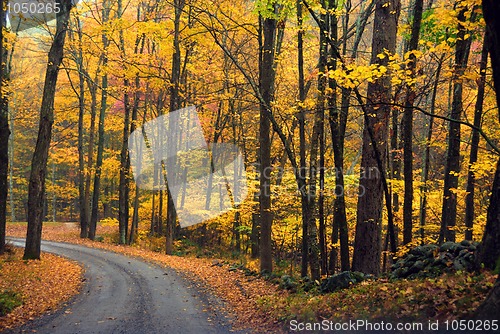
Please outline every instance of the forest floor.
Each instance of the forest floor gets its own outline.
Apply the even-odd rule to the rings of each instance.
[[[15,247],[8,247],[7,252],[0,257],[0,296],[3,305],[6,309],[0,310],[7,315],[0,316],[0,331],[18,326],[43,314],[58,309],[66,301],[79,292],[83,271],[80,265],[67,259],[48,253],[42,253],[41,261],[30,260],[26,261],[22,259],[23,249]],[[7,313],[11,308],[12,312]]]
[[[113,226],[99,226],[100,242],[80,239],[77,224],[54,223],[44,224],[43,235],[44,240],[67,242],[109,250],[149,261],[172,268],[223,301],[227,313],[234,319],[233,329],[261,332],[270,331],[274,332],[289,331],[289,321],[295,319],[299,321],[320,321],[326,319],[336,322],[344,322],[350,320],[367,319],[373,321],[384,320],[427,323],[429,321],[459,319],[468,315],[482,302],[492,287],[496,278],[493,273],[485,272],[478,275],[463,272],[448,274],[432,279],[399,280],[393,281],[385,279],[369,280],[348,289],[326,294],[319,293],[316,288],[308,292],[300,290],[292,292],[279,288],[276,280],[265,279],[259,276],[249,275],[247,271],[241,270],[231,262],[221,259],[198,258],[193,256],[172,256],[133,246],[122,246],[114,244],[112,235],[116,233],[117,228]],[[25,224],[17,223],[7,225],[7,236],[25,237]]]

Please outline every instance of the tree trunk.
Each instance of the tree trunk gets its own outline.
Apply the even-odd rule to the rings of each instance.
[[[312,280],[316,280],[320,279],[320,264],[318,256],[320,255],[320,246],[318,243],[318,229],[316,223],[316,202],[317,190],[318,156],[320,143],[322,139],[324,126],[325,99],[325,92],[327,81],[326,72],[327,74],[327,53],[328,51],[326,37],[327,32],[320,28],[319,59],[318,91],[317,104],[314,119],[313,131],[312,135],[309,167],[309,179],[307,212],[308,230],[308,235],[304,236],[308,238],[309,245],[307,251]],[[322,22],[327,22],[327,16],[322,13],[321,18]],[[322,1],[323,8],[325,8],[325,2]]]
[[[128,137],[130,133],[130,113],[129,94],[124,92],[124,120],[122,144],[120,155],[119,191],[119,206],[118,210],[119,216],[118,220],[119,222],[119,244],[125,244],[127,240],[127,236],[129,216],[129,180],[130,162],[128,152]],[[125,90],[129,88],[129,80],[125,78],[124,83]]]
[[[89,138],[88,142],[87,163],[87,168],[85,178],[85,187],[84,202],[84,206],[87,228],[87,238],[89,231],[90,226],[91,206],[91,198],[90,189],[92,177],[92,170],[94,154],[95,130],[95,125],[97,110],[97,79],[98,81],[97,74],[94,80],[87,78],[87,83],[89,92],[91,96],[90,113],[90,119]]]
[[[4,0],[0,0],[0,5],[0,254],[3,254],[5,250],[6,224],[6,218],[7,212],[6,208],[8,192],[8,183],[9,157],[9,140],[10,132],[9,128],[8,99],[5,86],[7,81],[5,61],[6,62],[7,51],[4,45],[4,38],[3,29],[5,25],[5,21]],[[11,210],[13,210],[12,205],[11,206]]]
[[[270,118],[268,114],[271,113],[270,107],[273,99],[274,83],[274,61],[276,29],[277,23],[275,19],[271,18],[263,18],[263,32],[262,67],[260,70],[260,92],[264,101],[260,105],[259,153],[260,155],[260,184],[259,188],[260,192],[259,200],[260,206],[260,270],[271,273],[273,269],[272,256],[272,244],[271,233],[273,218],[273,214],[271,211],[271,193],[270,189],[271,183],[270,173],[271,169],[271,163]]]
[[[376,275],[380,273],[381,237],[382,202],[384,193],[382,176],[385,171],[387,156],[388,127],[391,108],[387,105],[391,99],[391,81],[389,76],[384,76],[368,84],[368,100],[370,104],[366,107],[367,115],[364,127],[360,183],[360,192],[358,200],[356,232],[355,236],[353,262],[353,270]],[[371,63],[386,66],[388,57],[381,59],[376,57],[387,49],[391,54],[395,53],[397,26],[400,8],[400,2],[396,0],[377,0],[376,3],[373,36]],[[382,165],[383,170],[379,170],[378,164]],[[372,146],[372,142],[376,143],[376,148]]]
[[[340,240],[340,262],[342,271],[348,271],[350,267],[347,220],[345,198],[344,170],[344,147],[345,135],[349,105],[350,89],[346,88],[342,88],[341,104],[340,111],[337,107],[337,93],[336,95],[337,84],[332,78],[329,83],[329,87],[332,92],[328,97],[329,121],[334,159],[335,173],[335,188],[334,211],[332,234],[332,242],[335,246]],[[330,33],[331,37],[334,41],[338,39],[337,25],[337,16],[332,15],[330,19]],[[346,13],[344,25],[343,48],[343,55],[346,56],[347,46],[347,28],[349,20],[349,13]],[[330,48],[329,58],[329,70],[336,70],[336,58],[333,48]],[[330,271],[332,274],[335,269],[333,264],[336,262],[337,249],[332,248],[331,257],[335,256],[335,260],[330,260]],[[336,1],[331,5],[332,9],[336,7]]]
[[[490,268],[494,267],[500,257],[500,159],[498,160],[488,211],[487,222],[482,244],[480,251],[480,255],[486,267]],[[496,0],[483,0],[483,13],[491,43],[490,46],[490,52],[493,74],[494,83],[496,94],[497,106],[500,106],[500,21],[497,19],[500,15],[500,3]],[[499,319],[500,309],[500,273],[494,287],[484,302],[480,305],[475,314],[476,318],[483,319],[495,320]],[[499,111],[499,121],[500,119],[500,109]]]
[[[403,244],[409,244],[412,240],[413,214],[413,148],[412,144],[413,128],[413,108],[415,96],[414,84],[409,84],[406,88],[405,106],[403,118],[403,128],[404,168],[404,196],[403,219]],[[413,11],[413,18],[411,36],[408,49],[409,52],[418,50],[418,45],[422,18],[423,10],[423,0],[415,0]],[[414,54],[411,54],[407,68],[411,73],[410,78],[413,79],[416,75],[416,58]]]
[[[84,131],[85,98],[85,78],[83,68],[83,49],[82,38],[83,36],[79,17],[77,16],[76,21],[77,19],[78,49],[78,54],[76,59],[77,65],[79,83],[78,100],[79,107],[78,124],[78,178],[79,200],[80,224],[80,238],[88,238],[88,221],[85,198],[85,165],[83,141]]]
[[[54,120],[54,100],[59,69],[63,56],[64,43],[72,4],[71,0],[56,0],[62,10],[56,16],[57,23],[54,38],[48,56],[48,61],[42,98],[38,136],[32,160],[28,192],[28,224],[26,242],[24,254],[24,259],[39,259],[41,242],[43,211],[43,206],[45,194],[45,179],[47,171],[47,162],[51,138],[52,128]]]
[[[497,167],[492,188],[492,192],[487,214],[487,221],[484,234],[480,248],[479,258],[486,268],[493,270],[496,269],[500,258],[500,158],[497,163]],[[496,86],[500,86],[497,83]]]
[[[431,142],[433,131],[434,121],[434,117],[430,115],[426,138],[422,171],[422,184],[420,188],[420,208],[419,219],[420,233],[421,244],[424,244],[425,233],[424,229],[427,215],[427,196],[428,188],[427,184],[428,180],[430,164],[430,152]],[[434,84],[431,99],[430,112],[433,116],[435,112],[437,93],[442,66],[444,59],[444,54],[439,60],[438,65],[435,76]]]
[[[89,230],[89,238],[94,241],[95,237],[98,217],[99,200],[102,163],[103,161],[105,123],[105,116],[107,107],[108,87],[108,77],[107,72],[103,73],[101,87],[102,90],[101,95],[101,103],[98,126],[98,135],[97,152],[92,200],[91,216]],[[109,44],[108,35],[104,32],[102,36],[103,50],[103,56],[102,67],[107,71],[108,58],[107,51]],[[102,10],[103,16],[103,23],[108,22],[110,10],[110,4],[108,0],[104,1]]]
[[[467,192],[465,202],[466,202],[465,215],[465,224],[466,228],[465,235],[465,240],[473,240],[473,226],[475,215],[474,210],[475,174],[473,170],[473,166],[477,161],[479,148],[480,136],[478,131],[472,128],[471,149],[469,163],[469,167],[466,191]],[[486,74],[488,59],[488,44],[489,42],[487,33],[486,32],[483,42],[483,47],[481,55],[480,70],[480,76],[477,81],[478,87],[474,118],[474,126],[480,129],[483,112],[483,105],[485,92]]]
[[[457,209],[457,197],[453,190],[458,188],[458,178],[460,170],[460,145],[461,137],[460,124],[456,122],[450,122],[449,126],[447,159],[445,165],[444,189],[441,226],[438,243],[446,241],[455,241],[455,232]],[[459,9],[458,20],[459,20],[455,54],[455,67],[453,75],[453,97],[451,109],[450,118],[454,120],[460,120],[463,112],[463,75],[468,62],[471,42],[471,38],[464,39],[467,31],[463,24],[466,20],[466,13],[469,9],[466,7]]]
[[[299,96],[299,109],[298,113],[299,129],[299,152],[300,166],[298,172],[301,178],[305,180],[306,176],[305,172],[306,164],[306,149],[305,126],[305,111],[302,105],[306,98],[304,72],[303,38],[304,35],[303,26],[302,1],[298,0],[297,3],[297,17],[299,29],[298,34],[298,74]],[[302,249],[301,276],[303,277],[307,276],[308,268],[308,258],[307,254],[308,246],[308,238],[304,236],[308,236],[307,211],[307,201],[306,188],[302,189],[298,188],[301,195],[302,217]]]
[[[174,39],[173,44],[174,52],[172,60],[172,76],[170,92],[170,112],[177,110],[180,106],[180,96],[181,64],[180,37],[180,25],[182,12],[185,5],[185,0],[174,0],[175,19],[174,20]],[[166,231],[166,254],[172,254],[173,252],[174,229],[176,224],[177,216],[173,199],[169,191],[167,191],[167,208]],[[168,168],[167,173],[174,173],[174,168]],[[177,163],[174,158],[170,163],[172,167]],[[175,147],[176,143],[172,143],[173,147]],[[171,179],[175,178],[174,175]],[[174,137],[173,140],[177,140]]]

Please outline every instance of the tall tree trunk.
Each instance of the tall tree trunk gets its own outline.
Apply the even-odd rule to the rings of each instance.
[[[85,100],[85,76],[83,66],[83,46],[82,39],[83,35],[79,15],[76,18],[77,27],[76,27],[78,38],[78,49],[76,58],[79,82],[78,100],[79,109],[78,120],[78,178],[79,200],[80,224],[80,238],[88,238],[88,220],[85,199],[85,165],[83,141],[84,131]]]
[[[54,119],[54,101],[59,68],[62,61],[65,38],[69,20],[72,3],[70,0],[57,0],[56,2],[62,10],[56,15],[57,23],[53,41],[49,52],[40,112],[40,118],[38,136],[32,160],[28,192],[28,224],[26,242],[24,254],[24,259],[39,259],[41,242],[43,211],[43,206],[45,194],[45,179],[47,171],[47,162]]]
[[[118,213],[119,229],[119,244],[126,244],[127,238],[129,215],[129,194],[130,190],[129,185],[130,159],[128,153],[128,137],[130,133],[130,117],[131,112],[129,95],[130,83],[129,79],[125,77],[123,84],[124,93],[123,94],[124,116],[123,134],[120,155],[119,191]],[[127,72],[125,43],[122,28],[119,29],[119,48],[124,72]],[[123,14],[122,0],[117,0],[117,16],[120,20]]]
[[[6,14],[4,10],[4,0],[0,0],[0,5],[0,254],[3,254],[5,250],[6,224],[6,218],[7,212],[6,208],[8,192],[8,183],[9,157],[9,139],[10,133],[9,126],[8,101],[7,90],[5,86],[7,82],[5,61],[6,62],[7,51],[4,44],[4,36],[3,32],[6,20],[5,21]],[[12,205],[11,206],[11,210],[13,210]]]
[[[272,255],[272,244],[271,233],[273,218],[273,214],[271,210],[271,181],[270,177],[271,163],[270,116],[271,110],[268,110],[272,104],[274,89],[274,80],[275,42],[277,22],[275,18],[263,18],[262,28],[263,30],[262,66],[260,70],[260,93],[264,101],[261,102],[260,107],[259,151],[260,159],[260,184],[259,188],[260,192],[259,200],[260,206],[260,267],[261,271],[272,272],[273,268]]]
[[[486,267],[493,268],[500,257],[500,159],[498,160],[488,211],[486,228],[481,247],[480,254],[482,260]],[[482,0],[483,13],[491,43],[490,46],[490,52],[496,96],[497,106],[500,106],[500,21],[496,18],[500,17],[500,2],[496,0]],[[494,287],[483,303],[479,307],[475,313],[475,318],[485,319],[498,320],[500,312],[500,273]],[[499,122],[500,120],[500,109],[499,111]]]
[[[181,62],[180,39],[180,29],[181,17],[185,4],[185,0],[174,0],[175,19],[174,20],[174,39],[173,44],[174,52],[172,60],[172,78],[170,92],[170,113],[176,110],[181,106],[180,99]],[[167,193],[167,208],[166,231],[166,254],[172,254],[173,252],[174,229],[176,225],[177,216],[172,196],[168,190]],[[174,173],[174,168],[169,168],[166,173]],[[174,167],[176,163],[174,158],[170,163]],[[176,145],[174,142],[173,147]],[[173,137],[172,140],[176,140]],[[174,175],[171,179],[175,177]]]
[[[16,209],[14,199],[14,177],[13,173],[14,165],[14,139],[15,134],[14,125],[14,119],[11,113],[9,113],[10,122],[10,126],[9,149],[9,194],[10,206],[11,222],[16,222]]]
[[[425,240],[425,230],[424,230],[427,214],[427,200],[429,172],[430,166],[430,152],[434,123],[434,117],[430,115],[425,144],[424,155],[422,170],[420,193],[420,200],[419,223],[421,244],[424,244]],[[435,78],[432,92],[430,108],[430,112],[433,116],[435,112],[437,94],[442,66],[444,61],[444,55],[438,60],[438,66],[436,70]]]
[[[445,241],[455,241],[455,232],[457,209],[457,197],[453,190],[458,188],[458,177],[460,170],[460,149],[461,137],[460,124],[456,122],[450,122],[449,126],[447,159],[445,165],[444,187],[441,228],[438,242],[441,243]],[[466,20],[466,13],[469,9],[467,7],[459,8],[458,21],[459,19],[455,55],[455,60],[453,78],[453,97],[450,115],[451,119],[460,121],[463,111],[463,75],[468,62],[468,58],[470,52],[471,38],[465,39],[467,30],[464,24]],[[473,20],[474,12],[470,18]]]
[[[299,30],[297,38],[298,44],[298,74],[299,96],[298,118],[299,128],[299,152],[300,166],[298,172],[301,178],[305,179],[306,157],[305,121],[305,111],[303,107],[303,103],[306,97],[305,87],[304,70],[303,39],[304,34],[303,25],[303,21],[302,4],[301,0],[297,0],[297,17]],[[306,189],[298,189],[301,195],[302,215],[302,251],[301,274],[302,277],[307,276],[308,268],[308,259],[307,255],[308,243],[308,239],[304,236],[308,236],[307,219],[306,213],[307,211],[307,200]]]
[[[413,108],[415,96],[414,84],[407,84],[406,88],[405,105],[403,120],[403,137],[404,159],[404,196],[403,219],[403,244],[409,244],[412,240],[413,216],[413,147],[412,143],[413,129]],[[409,52],[418,50],[418,46],[423,10],[423,0],[414,0],[413,17],[411,35],[408,47]],[[409,62],[407,66],[407,70],[411,71],[410,79],[416,78],[416,64],[417,60],[415,54],[412,53],[409,58]]]
[[[389,76],[384,76],[368,84],[368,100],[370,104],[366,107],[368,115],[365,119],[363,135],[363,141],[360,183],[360,189],[363,193],[358,197],[356,232],[355,236],[353,262],[353,270],[376,275],[380,273],[381,237],[382,202],[384,193],[382,176],[385,172],[387,153],[388,127],[391,108],[387,105],[391,99],[391,81]],[[397,27],[400,9],[400,0],[376,0],[372,47],[371,63],[387,66],[387,57],[381,59],[377,56],[387,50],[392,54],[395,52]],[[383,170],[378,170],[381,163]],[[374,141],[377,147],[371,146]]]
[[[472,240],[473,236],[474,210],[475,174],[473,170],[473,166],[477,161],[479,148],[480,136],[477,130],[473,129],[472,132],[471,145],[471,149],[469,161],[469,167],[466,191],[467,192],[465,202],[466,202],[465,215],[465,224],[466,228],[465,235],[465,240]],[[486,32],[483,42],[483,47],[481,55],[480,70],[480,76],[477,81],[478,87],[474,118],[474,126],[480,129],[483,112],[483,105],[485,92],[486,74],[488,59],[488,35]]]
[[[105,116],[107,107],[108,87],[108,76],[107,72],[108,56],[107,51],[109,44],[109,40],[106,32],[103,32],[102,36],[103,52],[102,68],[104,68],[104,74],[102,75],[101,90],[101,102],[98,126],[98,134],[97,153],[94,180],[91,214],[89,230],[89,238],[94,241],[95,237],[98,217],[98,215],[100,188],[102,168],[104,145],[105,123]],[[103,19],[103,24],[109,21],[110,5],[109,0],[104,0],[103,5],[102,13]]]
[[[92,176],[92,172],[91,172],[93,165],[94,153],[95,131],[95,126],[97,110],[97,82],[98,78],[97,74],[94,80],[87,78],[88,90],[91,96],[90,113],[90,123],[88,144],[87,159],[87,168],[85,178],[84,208],[85,212],[86,221],[87,229],[87,238],[89,231],[90,226],[91,206],[91,196],[90,192]]]
[[[325,101],[325,93],[327,81],[326,72],[327,74],[327,53],[328,51],[326,37],[327,32],[320,28],[319,61],[318,91],[317,104],[315,113],[311,145],[309,169],[309,181],[307,213],[308,229],[308,234],[307,236],[309,245],[307,251],[312,280],[318,280],[320,277],[320,265],[319,258],[320,250],[318,242],[318,229],[316,223],[316,206],[318,162],[318,152],[321,139],[323,135],[324,123]],[[321,21],[327,23],[327,14],[321,14]],[[322,7],[326,9],[325,1],[322,1]]]
[[[139,202],[140,194],[139,187],[135,186],[135,190],[132,219],[131,228],[129,236],[128,244],[134,243],[137,235],[138,230],[139,214],[138,212],[139,208]],[[139,104],[140,96],[139,98],[140,80],[138,73],[135,79],[135,85],[134,100],[132,110],[132,117],[130,127],[130,133],[134,132],[137,126],[137,121],[139,108]],[[142,42],[140,52],[142,54],[144,49],[145,37],[143,34],[142,38]],[[146,113],[147,101],[144,101],[144,107]],[[144,114],[143,124],[145,119],[145,115]],[[128,161],[130,166],[130,158]],[[138,46],[138,41],[135,45]]]
[[[329,121],[334,158],[335,174],[335,188],[334,211],[332,235],[332,244],[336,245],[340,240],[340,255],[341,271],[347,271],[350,269],[349,258],[348,232],[345,200],[344,167],[344,147],[345,135],[349,105],[350,89],[346,88],[342,88],[341,104],[340,110],[337,106],[337,84],[332,78],[328,83],[331,93],[328,97]],[[337,16],[333,14],[330,18],[330,35],[334,42],[338,40],[338,32]],[[347,32],[349,20],[349,13],[346,11],[344,23],[344,31],[342,52],[345,57],[347,48]],[[337,60],[333,48],[330,48],[329,57],[329,70],[335,70]],[[331,251],[330,268],[331,273],[335,270],[334,265],[337,254],[337,252],[334,246]],[[332,9],[337,7],[337,2],[333,1],[330,5]],[[350,2],[348,2],[347,8],[350,8]]]

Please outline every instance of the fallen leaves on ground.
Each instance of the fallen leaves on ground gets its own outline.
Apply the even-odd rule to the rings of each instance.
[[[128,246],[122,246],[101,242],[93,242],[87,239],[80,239],[77,224],[55,224],[44,228],[43,238],[49,240],[69,242],[113,251],[155,262],[175,269],[184,274],[199,286],[207,289],[225,303],[227,312],[234,318],[234,329],[245,329],[254,332],[285,332],[286,322],[293,319],[304,321],[314,321],[326,319],[334,321],[343,321],[351,319],[378,319],[424,321],[433,320],[457,319],[464,316],[476,308],[482,302],[493,285],[497,275],[485,272],[479,276],[467,273],[448,274],[434,279],[388,281],[383,279],[365,282],[348,289],[324,295],[304,292],[292,293],[279,289],[276,285],[257,277],[247,276],[241,271],[232,271],[220,261],[215,266],[213,259],[172,256]],[[21,225],[8,226],[8,235],[24,237],[25,228]],[[105,227],[102,233],[116,233],[116,229]]]
[[[254,332],[271,332],[278,333],[283,331],[282,324],[272,317],[270,312],[263,311],[259,308],[258,301],[261,297],[285,294],[277,286],[264,280],[246,276],[240,271],[229,271],[227,266],[214,266],[211,259],[201,258],[172,256],[128,246],[121,246],[79,238],[79,232],[77,224],[44,224],[42,239],[48,240],[73,243],[112,251],[154,262],[174,269],[190,280],[200,289],[207,289],[209,293],[221,299],[225,305],[222,313],[226,313],[232,321],[233,330],[250,330]],[[7,224],[7,235],[15,237],[25,237],[26,227],[22,224]]]
[[[10,246],[5,254],[0,257],[0,291],[12,291],[21,296],[22,304],[0,319],[0,331],[9,328],[16,327],[49,311],[53,311],[59,308],[63,303],[79,292],[83,270],[77,263],[52,254],[42,253],[41,260],[22,260],[23,249]]]

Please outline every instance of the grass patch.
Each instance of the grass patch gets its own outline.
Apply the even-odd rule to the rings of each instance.
[[[55,310],[66,300],[78,292],[81,284],[82,269],[78,264],[52,254],[42,253],[41,260],[23,260],[23,249],[15,247],[9,245],[6,253],[0,257],[0,331],[13,328],[44,313],[49,310]]]
[[[21,296],[17,293],[13,291],[9,290],[5,290],[1,292],[0,293],[0,316],[3,316],[9,313],[14,309],[19,306],[22,305],[22,300]]]

